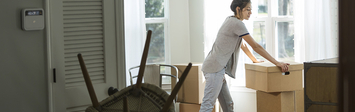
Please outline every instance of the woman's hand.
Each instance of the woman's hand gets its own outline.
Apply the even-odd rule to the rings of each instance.
[[[288,63],[279,62],[276,66],[280,67],[282,72],[287,72],[288,70],[288,65],[291,65]]]

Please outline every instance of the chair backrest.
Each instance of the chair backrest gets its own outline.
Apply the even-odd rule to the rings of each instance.
[[[161,87],[161,82],[162,78],[160,74],[160,66],[157,64],[153,64],[151,65],[146,65],[145,72],[144,70],[144,75],[143,80],[144,78],[144,83],[147,83],[155,85],[158,87]]]
[[[173,66],[174,65],[158,64],[150,64],[146,65],[143,78],[144,79],[144,83],[147,83],[155,85],[161,88],[162,86],[162,76],[166,76],[173,77],[177,80],[176,82],[178,82],[178,79],[177,76],[170,74],[161,73],[161,68],[164,67],[172,67],[170,68],[175,69],[176,73],[174,74],[178,74],[178,72],[177,67]],[[133,84],[133,78],[134,78],[138,77],[136,75],[132,76],[132,71],[135,69],[139,68],[139,66],[135,66],[135,67],[130,68],[129,71],[131,82],[132,86]]]

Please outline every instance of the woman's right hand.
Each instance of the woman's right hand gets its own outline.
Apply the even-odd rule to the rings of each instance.
[[[279,62],[276,66],[280,67],[282,72],[287,72],[288,70],[288,66],[291,64],[287,63]]]

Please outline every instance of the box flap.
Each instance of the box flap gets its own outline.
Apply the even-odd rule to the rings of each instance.
[[[270,62],[263,62],[261,63],[246,63],[245,65],[245,69],[247,69],[263,72],[281,72],[281,68],[277,67],[277,66]],[[300,70],[304,69],[303,68],[303,64],[302,63],[292,62],[286,62],[284,63],[288,63],[290,64],[289,69],[289,71]]]

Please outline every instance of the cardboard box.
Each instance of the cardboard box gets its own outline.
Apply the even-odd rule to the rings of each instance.
[[[299,91],[295,91],[281,92],[273,92],[269,93],[261,91],[257,91],[257,112],[304,112],[304,103],[303,90]]]
[[[283,75],[280,68],[269,62],[262,62],[264,63],[259,63],[245,64],[246,80],[246,87],[253,89],[262,91],[267,92],[274,92],[291,91],[302,90],[302,77],[303,63],[289,62],[286,63],[290,63],[289,70],[290,74],[286,75]]]
[[[203,74],[201,70],[202,64],[193,64],[183,84],[178,93],[177,100],[178,102],[189,103],[201,104],[204,94],[205,83],[205,79]],[[179,64],[177,65],[173,65],[175,66],[179,69],[178,75],[180,79],[180,77],[187,66],[187,64]],[[173,79],[172,80],[172,90],[177,82]],[[176,70],[172,69],[172,73],[175,73],[175,71]]]
[[[296,110],[295,112],[305,112],[304,109],[305,109],[304,106],[305,105],[304,98],[304,90],[300,90],[302,91],[295,91],[295,100],[296,104],[295,102]]]
[[[278,92],[268,93],[260,91],[257,91],[257,112],[294,112],[295,110],[295,106],[294,91],[288,92]]]
[[[185,103],[180,103],[179,108],[179,112],[199,112],[201,104],[197,104]],[[215,108],[220,106],[217,105],[217,102],[212,111],[213,112],[217,112],[218,109]]]

